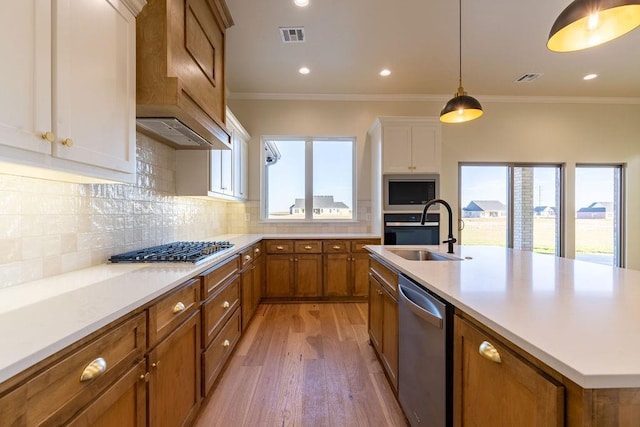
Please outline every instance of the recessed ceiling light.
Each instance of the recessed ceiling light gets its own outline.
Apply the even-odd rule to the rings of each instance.
[[[294,4],[297,6],[301,7],[305,7],[309,5],[310,1],[308,0],[294,0]]]
[[[591,73],[593,74],[588,74],[583,77],[583,80],[591,80],[597,78],[598,76],[597,74]]]
[[[389,69],[384,69],[379,72],[380,77],[381,76],[388,76],[392,73],[391,72]]]
[[[306,67],[302,67],[299,69],[299,73],[301,74],[305,74],[305,75],[310,73],[310,69]]]

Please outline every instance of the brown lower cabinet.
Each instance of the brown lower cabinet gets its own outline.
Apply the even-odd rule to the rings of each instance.
[[[564,406],[565,390],[564,386],[518,356],[502,343],[458,316],[454,316],[454,328],[456,353],[454,366],[455,378],[454,421],[456,426],[484,425],[497,427],[520,426],[543,427],[563,426],[565,421]]]
[[[180,426],[189,425],[194,419],[201,403],[201,377],[200,314],[199,310],[194,310],[190,317],[177,327],[164,339],[147,354],[148,382],[149,426]]]
[[[378,273],[384,266],[375,260],[376,269],[372,268],[369,277],[369,334],[371,343],[380,359],[386,374],[394,390],[397,391],[398,387],[397,377],[398,373],[398,313],[397,290],[397,274],[395,282],[389,281],[382,275]],[[394,277],[393,272],[390,277]]]

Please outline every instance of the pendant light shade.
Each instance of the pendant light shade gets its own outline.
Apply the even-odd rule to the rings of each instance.
[[[441,111],[440,116],[440,121],[444,123],[458,123],[470,121],[480,117],[483,113],[482,106],[478,100],[468,95],[462,85],[462,21],[461,0],[459,0],[459,6],[460,10],[459,15],[459,85],[458,90],[452,99],[447,102]]]
[[[640,0],[631,1],[613,0],[575,0],[559,15],[552,27],[547,44],[548,49],[557,52],[567,52],[580,50],[599,45],[619,37],[640,25]]]

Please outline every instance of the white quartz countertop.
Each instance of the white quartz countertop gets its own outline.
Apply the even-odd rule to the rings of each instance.
[[[612,267],[524,251],[493,247],[457,246],[454,254],[463,261],[409,261],[393,253],[394,246],[367,246],[369,250],[412,279],[512,342],[585,389],[640,387],[640,271]],[[401,248],[424,248],[443,251],[444,246],[403,247]]]
[[[216,264],[264,238],[277,239],[359,239],[381,238],[377,235],[353,233],[341,234],[298,234],[277,234],[225,235],[198,239],[205,241],[215,241],[228,240],[234,244],[233,248],[208,258],[206,262],[196,265],[188,263],[128,263],[106,264],[14,286],[0,290],[0,383],[126,314],[144,305]]]

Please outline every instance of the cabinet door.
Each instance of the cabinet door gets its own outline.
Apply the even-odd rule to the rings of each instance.
[[[369,276],[369,335],[373,346],[377,349],[379,354],[381,350],[383,329],[383,299],[382,301],[383,291],[380,284],[371,276]]]
[[[366,297],[368,294],[368,289],[369,255],[366,253],[352,253],[351,258],[351,265],[352,281],[353,285],[352,294],[355,297]]]
[[[234,196],[244,199],[248,198],[248,142],[234,133],[233,142],[234,172],[233,170],[234,183],[233,188],[234,192]]]
[[[265,297],[288,297],[292,295],[293,281],[293,254],[289,255],[268,255],[266,258],[266,288]]]
[[[72,0],[60,0],[53,2],[55,8],[53,75],[53,126],[57,139],[53,146],[53,156],[123,172],[135,173],[135,48],[136,44],[135,17],[119,0],[103,0],[77,2]]]
[[[412,135],[411,126],[405,125],[401,126],[391,125],[385,125],[383,128],[382,145],[383,153],[383,173],[408,173],[412,172],[411,147],[411,139]]]
[[[66,425],[70,427],[90,426],[95,427],[142,427],[146,426],[146,384],[145,379],[146,363],[141,361],[122,376],[99,397],[84,409]]]
[[[252,264],[241,273],[241,294],[242,320],[242,330],[245,330],[253,313],[254,297],[253,298],[254,265]]]
[[[254,262],[253,269],[253,288],[252,292],[253,298],[253,310],[255,313],[255,310],[259,304],[262,298],[263,288],[263,277],[264,261],[264,257],[260,257]]]
[[[351,261],[350,254],[347,253],[343,254],[324,254],[324,296],[335,297],[335,296],[344,297],[351,295],[351,283],[350,279],[351,275]]]
[[[558,384],[521,359],[494,339],[479,330],[466,321],[456,316],[454,328],[455,339],[454,350],[455,354],[454,363],[454,424],[458,426],[476,425],[501,427],[516,426],[547,427],[564,425],[564,387]],[[479,351],[481,344],[486,343],[493,345],[500,357],[500,362],[490,360],[482,356]]]
[[[149,384],[149,420],[150,426],[165,426],[169,427],[187,425],[194,419],[200,404],[200,318],[198,310],[187,320],[156,346],[148,355],[148,367],[150,371]]]
[[[3,62],[3,75],[0,81],[0,144],[36,152],[51,153],[51,143],[40,137],[44,132],[52,131],[51,116],[51,2],[37,0],[3,1],[0,25],[5,36],[0,38],[0,56]]]
[[[318,297],[322,295],[322,255],[308,254],[295,254],[295,261],[294,294],[301,297]]]
[[[393,388],[397,390],[398,358],[398,302],[390,296],[386,291],[383,291],[382,300],[383,323],[382,338],[382,358],[386,368]]]
[[[438,173],[440,170],[440,145],[439,126],[413,126],[411,130],[411,156],[412,162],[411,166],[413,167],[412,172],[427,173]]]

